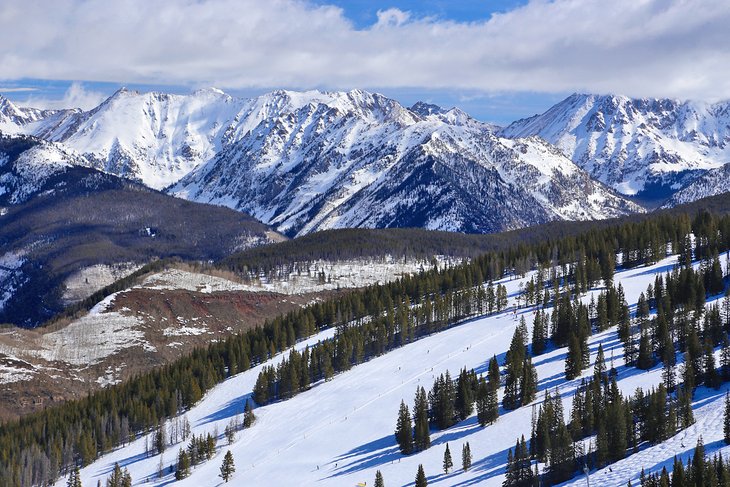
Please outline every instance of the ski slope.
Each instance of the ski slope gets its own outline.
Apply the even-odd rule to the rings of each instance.
[[[398,349],[337,375],[330,382],[321,382],[291,399],[255,409],[257,421],[251,428],[238,432],[235,441],[228,446],[222,432],[231,419],[242,412],[261,367],[256,367],[229,379],[211,390],[187,415],[195,435],[219,431],[218,446],[215,458],[192,469],[191,476],[174,485],[202,487],[223,485],[218,473],[225,451],[232,450],[236,468],[231,485],[272,486],[298,485],[353,486],[366,481],[371,486],[377,469],[381,471],[388,486],[412,485],[419,464],[423,464],[430,486],[502,485],[508,451],[522,433],[529,438],[532,412],[529,406],[507,412],[501,409],[498,422],[481,429],[474,415],[444,431],[431,431],[431,449],[406,457],[400,455],[393,433],[401,398],[411,407],[417,386],[429,390],[435,377],[448,370],[454,378],[463,366],[486,374],[488,360],[495,354],[502,361],[520,317],[524,315],[531,329],[533,309],[523,309],[471,320]],[[642,466],[649,472],[670,464],[675,453],[690,455],[698,437],[702,434],[709,455],[722,447],[722,417],[725,388],[717,391],[698,388],[695,403],[696,424],[662,444],[644,450],[591,475],[605,486],[622,485],[637,479]],[[173,473],[167,470],[161,479],[157,475],[161,456],[146,457],[144,437],[107,455],[80,471],[83,484],[92,486],[109,475],[115,462],[129,469],[135,485],[163,486],[175,482]],[[648,389],[661,382],[661,364],[646,372],[623,367],[623,349],[613,328],[590,338],[591,362],[602,342],[608,367],[612,364],[618,369],[618,385],[624,394],[632,394],[637,387]],[[553,349],[533,359],[539,376],[538,404],[546,387],[560,392],[567,418],[574,390],[581,380],[564,381],[565,349]],[[672,256],[652,266],[616,272],[615,280],[622,283],[629,303],[635,304],[639,294],[653,281],[656,273],[669,271],[677,260]],[[464,442],[469,441],[473,457],[472,469],[461,472],[460,452]],[[454,460],[455,470],[445,475],[441,468],[444,449],[448,441]],[[181,443],[167,448],[162,457],[165,468],[175,463]],[[505,280],[511,306],[518,291],[526,279]],[[333,335],[332,329],[299,344],[298,349]],[[585,477],[577,477],[566,485],[585,485]],[[597,289],[585,296],[586,301],[601,291]],[[582,375],[592,375],[592,364]],[[55,485],[66,485],[63,477]]]

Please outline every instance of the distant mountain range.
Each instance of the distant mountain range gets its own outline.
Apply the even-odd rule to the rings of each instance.
[[[247,212],[289,234],[296,235],[321,229],[354,226],[413,226],[474,232],[489,232],[558,219],[602,218],[639,210],[622,197],[653,206],[675,204],[674,194],[697,181],[704,189],[684,192],[681,201],[723,190],[722,168],[730,159],[730,102],[711,104],[661,99],[632,99],[622,96],[572,95],[540,115],[517,121],[504,128],[480,122],[457,108],[447,109],[421,102],[407,109],[391,98],[358,90],[347,92],[304,92],[276,91],[251,99],[235,98],[215,89],[199,90],[189,95],[138,92],[121,89],[94,109],[43,110],[19,107],[0,96],[0,131],[6,134],[27,134],[58,144],[52,150],[64,153],[63,161],[88,166],[187,198],[220,204]]]
[[[727,184],[722,185],[722,171],[712,172],[730,162],[730,101],[713,104],[663,99],[632,99],[621,96],[603,96],[574,94],[542,114],[513,123],[501,131],[502,136],[513,137],[538,136],[552,144],[593,177],[624,195],[632,195],[653,203],[674,202],[672,195],[704,175],[706,188],[716,187],[718,191],[694,192],[699,197],[726,192]],[[685,203],[691,192],[682,197]]]

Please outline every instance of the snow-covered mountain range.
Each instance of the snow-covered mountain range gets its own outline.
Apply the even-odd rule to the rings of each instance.
[[[319,230],[348,227],[414,227],[482,233],[522,227],[558,219],[598,219],[639,211],[639,207],[618,196],[590,177],[549,145],[537,139],[512,141],[495,136],[490,126],[478,122],[457,109],[447,110],[418,104],[412,111],[382,96],[357,90],[344,93],[298,93],[279,91],[257,98],[245,118],[254,120],[251,131],[224,148],[214,159],[196,169],[169,190],[174,194],[193,200],[226,205],[246,212],[292,236]]]
[[[244,211],[292,236],[323,229],[347,227],[419,227],[470,232],[490,232],[527,226],[560,219],[579,220],[607,218],[643,210],[625,197],[671,205],[724,191],[722,166],[730,160],[730,103],[706,104],[668,100],[636,100],[618,96],[572,95],[543,114],[515,122],[503,129],[476,120],[457,108],[447,109],[420,102],[408,109],[388,97],[359,90],[347,92],[308,92],[276,91],[251,99],[235,98],[215,89],[199,90],[188,95],[137,92],[121,89],[94,109],[42,110],[18,107],[0,96],[0,132],[34,136],[52,143],[44,148],[65,153],[63,160],[133,179],[183,198],[222,205]],[[670,199],[678,191],[696,181],[701,188]],[[41,164],[60,157],[38,156]],[[14,192],[32,194],[17,185]]]
[[[730,162],[730,101],[713,104],[663,99],[633,99],[622,96],[606,96],[574,94],[542,114],[514,122],[501,132],[503,136],[514,137],[538,136],[552,144],[595,178],[625,195],[636,195],[655,200],[666,199],[704,173]]]

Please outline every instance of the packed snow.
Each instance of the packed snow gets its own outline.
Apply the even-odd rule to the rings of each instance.
[[[230,446],[220,433],[216,457],[194,469],[190,477],[175,485],[216,486],[222,483],[218,476],[223,454],[230,448],[236,462],[233,483],[262,486],[301,485],[341,486],[373,481],[376,469],[382,472],[387,485],[411,485],[419,463],[424,465],[430,485],[502,485],[508,451],[520,434],[530,435],[531,406],[508,412],[501,410],[498,422],[481,429],[474,415],[449,429],[431,433],[431,449],[406,457],[400,454],[393,435],[397,411],[402,398],[410,405],[418,385],[429,389],[435,377],[448,370],[454,377],[463,366],[484,373],[493,354],[502,360],[520,316],[532,323],[532,309],[511,310],[499,314],[474,319],[390,352],[358,366],[288,400],[256,408],[257,421],[251,428],[241,431]],[[689,454],[701,433],[710,453],[721,448],[721,403],[725,390],[709,391],[700,387],[695,400],[696,424],[664,443],[642,451],[590,476],[605,485],[625,485],[629,479],[636,479],[642,466],[651,471],[670,461],[675,454]],[[222,432],[230,420],[242,412],[262,365],[233,377],[211,390],[187,415],[195,433]],[[84,484],[95,485],[98,479],[105,479],[116,461],[128,468],[136,485],[166,485],[175,480],[168,470],[158,479],[159,456],[145,457],[145,437],[115,451],[80,471]],[[619,388],[628,395],[638,387],[649,389],[661,382],[661,365],[644,373],[624,367],[621,344],[614,329],[590,337],[591,362],[601,342],[608,364],[617,367]],[[567,415],[573,393],[581,378],[564,382],[564,349],[554,349],[535,358],[541,392],[535,403],[542,401],[542,390],[559,388]],[[617,272],[615,279],[623,285],[628,302],[633,304],[658,273],[668,271],[677,261],[672,256],[652,266]],[[467,473],[458,468],[446,475],[440,469],[446,442],[454,453],[468,440],[475,461]],[[528,278],[506,280],[510,305]],[[162,464],[166,467],[176,462],[177,450],[185,444],[176,444],[164,451]],[[297,349],[332,336],[330,329],[298,345]],[[586,479],[576,478],[567,484],[581,485]],[[601,291],[597,288],[582,299],[586,300]],[[281,354],[267,363],[281,361]],[[592,365],[582,375],[591,375]]]

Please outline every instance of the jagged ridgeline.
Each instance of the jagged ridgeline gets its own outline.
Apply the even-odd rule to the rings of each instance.
[[[639,220],[596,228],[568,237],[531,244],[525,243],[478,256],[460,266],[438,271],[431,270],[387,284],[374,286],[314,304],[271,320],[261,327],[210,345],[161,368],[88,396],[0,426],[0,484],[10,486],[44,484],[73,468],[76,462],[87,465],[100,455],[158,425],[161,420],[178,414],[194,405],[205,392],[228,377],[262,362],[318,331],[335,326],[339,331],[318,350],[318,361],[308,366],[310,386],[321,374],[343,371],[396,347],[452,326],[484,311],[485,301],[480,302],[484,285],[516,270],[562,267],[563,281],[569,285],[565,292],[579,292],[577,273],[593,269],[606,283],[612,280],[616,256],[622,254],[621,266],[630,267],[657,262],[670,251],[682,248],[689,232],[696,236],[698,255],[727,251],[730,247],[730,216],[704,211],[700,213],[663,213]],[[296,394],[302,385],[302,380],[292,383],[291,394]],[[326,361],[334,356],[337,360],[328,369]]]

